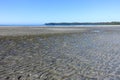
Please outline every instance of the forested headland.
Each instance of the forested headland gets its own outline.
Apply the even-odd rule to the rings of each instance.
[[[120,22],[91,22],[93,23],[89,22],[79,22],[67,23],[69,22],[56,23],[52,22],[54,23],[45,23],[45,25],[120,25]]]

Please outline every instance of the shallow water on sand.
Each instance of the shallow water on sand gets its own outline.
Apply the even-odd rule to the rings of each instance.
[[[66,34],[62,35],[58,35],[47,37],[36,37],[29,39],[17,41],[10,39],[2,41],[1,39],[0,44],[0,80],[24,80],[22,79],[29,80],[120,80],[120,32],[115,30],[114,31],[108,30],[110,31],[102,30],[91,30],[87,32],[78,33]]]

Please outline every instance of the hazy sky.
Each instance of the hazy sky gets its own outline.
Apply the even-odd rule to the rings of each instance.
[[[120,0],[0,0],[0,24],[39,24],[49,22],[97,22],[114,21],[120,21]]]

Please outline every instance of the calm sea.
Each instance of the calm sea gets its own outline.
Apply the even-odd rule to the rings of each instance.
[[[30,24],[26,25],[22,24],[24,25],[0,25],[0,27],[108,27],[117,26],[115,27],[119,26],[120,26],[120,25],[48,25],[40,24],[36,25],[32,24],[28,25]]]

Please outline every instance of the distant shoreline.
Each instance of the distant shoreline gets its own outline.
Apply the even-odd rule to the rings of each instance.
[[[108,25],[112,26],[116,26],[120,25],[120,22],[116,22],[112,21],[114,22],[70,22],[72,23],[68,22],[64,22],[58,23],[54,22],[50,23],[36,24],[0,24],[0,28],[2,26],[15,26],[15,27],[19,26],[19,27],[23,26],[28,27],[29,26],[36,27],[34,26],[40,27],[44,27],[49,26],[47,27],[54,26],[52,27],[57,26],[110,26]]]
[[[120,25],[120,22],[77,22],[67,23],[69,22],[56,23],[52,22],[54,23],[45,23],[45,25]]]

